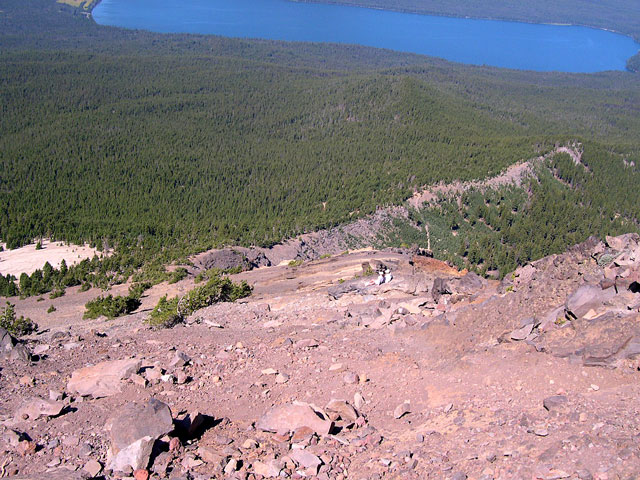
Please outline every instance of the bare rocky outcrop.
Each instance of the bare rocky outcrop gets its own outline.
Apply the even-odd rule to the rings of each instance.
[[[633,279],[638,267],[639,236],[630,235],[599,240],[592,238],[561,253],[527,264],[500,282],[455,269],[434,259],[423,261],[411,251],[365,251],[288,266],[274,266],[237,274],[254,286],[254,294],[240,303],[216,304],[197,312],[199,321],[163,330],[146,328],[140,315],[76,325],[29,339],[42,355],[38,363],[3,362],[0,371],[0,477],[49,478],[71,471],[66,477],[231,479],[258,480],[262,478],[377,479],[467,478],[606,479],[637,477],[640,472],[640,453],[637,447],[640,350],[640,313]],[[389,266],[394,279],[376,286],[366,267]]]

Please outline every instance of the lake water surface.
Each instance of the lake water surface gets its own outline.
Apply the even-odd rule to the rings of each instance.
[[[462,63],[541,71],[589,72],[625,69],[626,59],[638,52],[640,46],[628,37],[610,32],[585,27],[550,25],[429,16],[347,6],[293,2],[285,0],[103,0],[93,11],[93,16],[98,24],[160,32],[212,34],[230,37],[271,39],[275,40],[342,43],[362,45],[435,56]]]

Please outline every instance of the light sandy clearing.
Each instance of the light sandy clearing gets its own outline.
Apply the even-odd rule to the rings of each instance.
[[[13,250],[5,250],[0,253],[0,273],[5,275],[10,274],[17,276],[24,272],[28,274],[32,273],[37,269],[41,269],[47,261],[55,268],[59,267],[64,258],[68,266],[75,264],[86,258],[91,258],[96,254],[101,255],[96,249],[89,247],[86,243],[84,246],[72,245],[66,245],[62,242],[51,242],[45,239],[42,243],[43,248],[37,251],[35,243]],[[6,249],[6,244],[1,245]]]

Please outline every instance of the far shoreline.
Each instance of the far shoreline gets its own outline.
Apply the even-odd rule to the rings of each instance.
[[[596,63],[580,67],[575,64],[571,66],[560,66],[556,63],[549,64],[513,62],[511,58],[497,59],[479,58],[456,55],[451,56],[444,52],[421,48],[419,43],[413,48],[406,45],[378,44],[365,41],[361,38],[355,38],[348,41],[325,38],[315,39],[280,37],[269,34],[256,35],[224,32],[192,31],[174,27],[169,23],[159,30],[154,30],[152,25],[147,25],[143,22],[137,26],[121,26],[117,20],[103,23],[98,22],[93,14],[95,8],[101,4],[101,0],[94,0],[89,15],[97,26],[108,26],[130,30],[144,30],[157,34],[177,34],[203,36],[216,36],[249,40],[268,40],[297,43],[351,44],[371,48],[380,48],[398,52],[442,59],[463,65],[476,66],[489,66],[499,69],[544,72],[557,72],[573,74],[596,74],[608,71],[635,72],[634,68],[629,67],[630,61],[640,54],[640,43],[632,34],[614,29],[579,23],[545,22],[528,21],[511,17],[473,16],[416,11],[412,9],[392,8],[385,8],[335,0],[286,0],[282,3],[301,4],[310,4],[363,9],[374,11],[415,15],[426,18],[438,18],[454,20],[465,20],[491,22],[501,22],[518,25],[583,28],[607,33],[632,40],[633,45],[620,46],[621,56],[615,56],[618,60],[614,63]]]

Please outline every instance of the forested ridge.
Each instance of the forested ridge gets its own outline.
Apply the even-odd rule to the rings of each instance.
[[[580,140],[601,170],[594,170],[587,201],[596,203],[580,211],[594,222],[611,210],[624,217],[629,230],[637,227],[635,208],[618,209],[618,196],[635,199],[637,167],[619,168],[622,156],[631,165],[640,165],[640,79],[631,73],[611,72],[591,75],[521,72],[459,65],[440,60],[361,47],[235,40],[209,36],[167,35],[100,27],[74,9],[45,0],[25,2],[2,0],[0,19],[0,236],[12,248],[39,236],[113,246],[123,253],[120,260],[139,265],[160,251],[164,261],[219,244],[268,245],[302,232],[334,225],[408,198],[416,187],[441,181],[467,180],[494,175],[512,163],[546,153],[556,145]],[[553,233],[565,227],[556,218],[551,225],[543,212],[531,210],[530,224],[539,232]],[[583,227],[527,256],[548,253],[588,234]],[[566,197],[567,191],[548,188],[546,202]],[[605,180],[619,195],[596,195]],[[598,220],[598,233],[620,227]],[[514,255],[500,262],[502,266],[525,259]]]

